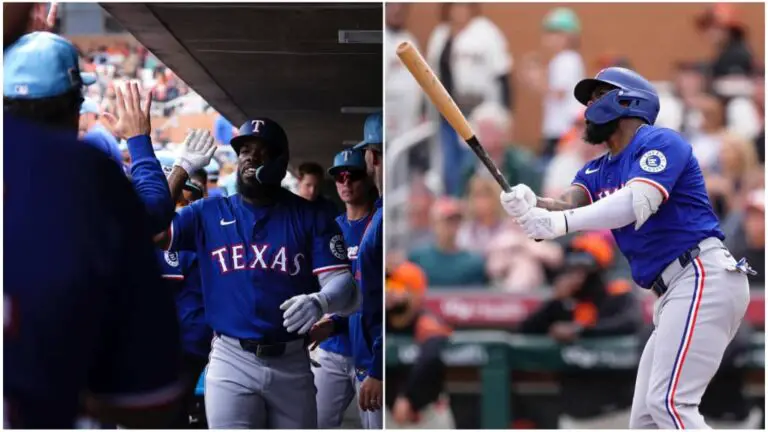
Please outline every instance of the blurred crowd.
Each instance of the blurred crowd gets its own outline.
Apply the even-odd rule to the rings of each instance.
[[[583,106],[572,96],[575,84],[587,75],[586,60],[579,54],[579,37],[583,29],[578,15],[569,8],[552,8],[542,21],[540,50],[513,63],[504,33],[483,13],[481,5],[456,3],[440,5],[440,23],[434,28],[425,47],[419,47],[470,122],[480,141],[511,184],[525,183],[539,195],[557,197],[569,187],[577,171],[590,160],[605,152],[605,147],[587,144],[582,138],[585,125]],[[404,40],[419,45],[406,26],[409,5],[390,3],[386,9],[387,69],[387,138],[390,143],[432,118],[438,119],[434,143],[414,146],[407,159],[407,197],[400,213],[407,219],[404,232],[389,231],[390,261],[407,259],[423,268],[431,287],[491,290],[525,293],[553,284],[561,273],[574,238],[568,237],[556,242],[530,242],[515,223],[506,218],[498,200],[500,187],[447,123],[430,114],[431,106],[422,99],[418,87],[398,60],[393,47]],[[764,68],[753,56],[745,37],[746,28],[736,17],[734,5],[720,4],[703,7],[690,31],[700,32],[701,44],[710,44],[715,57],[678,63],[668,81],[657,83],[662,106],[657,125],[677,130],[690,142],[703,170],[711,200],[725,231],[729,248],[738,257],[746,256],[759,275],[752,277],[752,289],[762,289],[764,278],[765,181],[764,176]],[[541,95],[542,109],[541,142],[521,142],[516,136],[514,82]],[[622,255],[613,253],[610,262],[600,266],[607,280],[630,279],[629,269]],[[602,67],[619,66],[642,69],[642,65],[634,65],[630,56],[613,55],[599,60]],[[612,242],[609,232],[596,234]]]

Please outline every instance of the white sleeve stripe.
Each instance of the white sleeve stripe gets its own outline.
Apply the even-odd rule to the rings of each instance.
[[[181,381],[178,381],[161,388],[142,393],[124,394],[117,394],[113,395],[107,394],[94,394],[93,396],[104,403],[124,408],[145,408],[163,405],[172,401],[179,397],[184,391],[184,385]]]
[[[593,200],[591,194],[589,190],[586,186],[581,183],[577,182],[575,182],[571,185],[577,186],[583,189],[589,199],[591,205],[593,202]]]
[[[316,274],[334,270],[349,268],[351,266],[348,264],[338,264],[340,265],[335,265],[317,268],[312,270],[315,275]]]
[[[659,183],[650,179],[643,177],[635,177],[627,182],[627,186],[633,182],[638,181],[645,182],[653,186],[659,190],[663,196],[665,201],[669,198],[669,194],[665,187]]]
[[[169,237],[168,246],[167,250],[172,250],[173,246],[174,238],[174,220],[172,220],[170,225],[169,232]]]

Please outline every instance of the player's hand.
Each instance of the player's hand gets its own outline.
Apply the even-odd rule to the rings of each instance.
[[[310,351],[315,349],[320,343],[329,338],[332,334],[334,330],[334,323],[330,316],[326,315],[312,326],[309,332],[310,337],[313,342],[309,347]]]
[[[174,166],[179,166],[186,171],[188,175],[208,165],[210,162],[216,150],[215,141],[208,130],[198,129],[194,129],[188,133],[175,161]]]
[[[416,413],[413,410],[410,402],[407,398],[403,396],[399,396],[396,400],[392,408],[392,414],[395,421],[400,425],[404,425],[415,422]]]
[[[560,211],[550,211],[537,207],[533,207],[525,214],[517,220],[530,239],[543,240],[551,240],[562,236],[566,234],[566,222],[564,213]]]
[[[550,327],[549,332],[550,337],[561,343],[567,343],[572,342],[578,338],[581,328],[577,324],[570,322],[556,322]]]
[[[54,2],[50,4],[50,9],[48,3],[37,3],[33,4],[30,19],[27,28],[27,33],[39,31],[52,32],[55,26],[58,8],[58,3]]]
[[[382,381],[368,376],[362,382],[358,396],[359,407],[364,411],[376,411],[382,408],[383,388]]]
[[[284,326],[289,333],[306,334],[318,320],[322,317],[323,313],[319,301],[315,295],[310,295],[303,294],[292,297],[279,306],[284,312],[283,316],[284,320]]]
[[[511,189],[510,192],[502,192],[500,196],[500,200],[503,207],[508,214],[516,219],[522,216],[537,204],[537,198],[534,192],[527,186],[523,184],[518,184]]]
[[[119,86],[115,86],[117,118],[108,112],[103,114],[109,130],[115,134],[118,138],[124,139],[128,139],[136,136],[145,135],[149,136],[151,132],[150,113],[152,98],[152,92],[150,91],[143,106],[142,107],[139,85],[136,81],[128,83],[124,93]]]

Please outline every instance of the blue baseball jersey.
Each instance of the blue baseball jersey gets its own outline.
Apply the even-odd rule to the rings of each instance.
[[[363,302],[359,320],[354,316],[350,317],[350,335],[356,332],[360,332],[372,357],[368,359],[363,360],[365,352],[360,348],[360,355],[356,359],[356,366],[366,369],[371,376],[378,379],[382,379],[383,370],[382,339],[383,307],[383,219],[382,206],[383,202],[380,197],[376,203],[376,210],[360,244],[358,256],[359,266],[356,275],[363,294]],[[358,359],[362,360],[364,364],[357,365]]]
[[[150,232],[143,216],[143,207],[122,171],[101,152],[76,139],[76,135],[54,131],[4,114],[4,140],[6,144],[4,172],[5,261],[4,272],[4,422],[7,427],[38,429],[73,429],[83,392],[88,391],[118,405],[150,408],[179,396],[182,390],[178,383],[178,367],[180,360],[179,334],[173,298],[161,280]]]
[[[209,355],[212,337],[212,331],[206,321],[202,290],[199,266],[195,253],[187,251],[178,252],[157,250],[157,254],[163,278],[174,294],[181,334],[182,348],[185,352],[196,356],[205,357]]]
[[[640,287],[649,288],[665,267],[689,249],[708,237],[724,238],[708,198],[703,175],[690,145],[676,132],[669,129],[645,125],[638,130],[633,139],[623,151],[612,157],[609,152],[590,162],[577,173],[573,183],[586,191],[592,202],[604,198],[635,181],[644,182],[658,189],[664,199],[659,209],[637,232],[633,224],[612,230],[618,246],[629,262],[634,280]]]
[[[351,271],[353,275],[358,274],[358,262],[357,258],[360,243],[367,228],[372,219],[372,214],[357,220],[349,220],[346,213],[336,217],[336,222],[340,227],[343,234],[347,250],[347,256],[351,264]],[[350,357],[352,356],[352,349],[350,339],[347,332],[341,332],[321,343],[320,347],[327,351]]]
[[[341,231],[333,219],[306,200],[281,188],[275,203],[269,206],[256,206],[245,201],[240,194],[227,197],[207,197],[181,209],[174,218],[170,228],[170,250],[197,252],[208,321],[215,332],[241,339],[253,339],[273,343],[286,342],[302,336],[287,333],[283,325],[283,311],[279,309],[281,303],[294,296],[319,291],[316,275],[323,272],[349,268],[346,249]]]

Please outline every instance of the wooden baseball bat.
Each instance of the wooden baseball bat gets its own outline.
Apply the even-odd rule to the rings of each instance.
[[[469,123],[432,69],[414,46],[409,42],[403,42],[397,48],[396,52],[401,61],[407,68],[442,115],[469,146],[488,170],[505,192],[509,192],[511,187],[485,149],[477,139]]]

